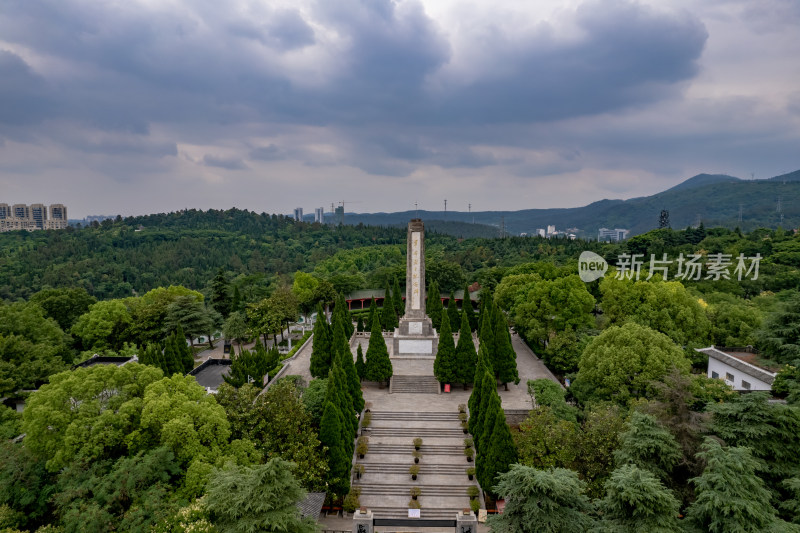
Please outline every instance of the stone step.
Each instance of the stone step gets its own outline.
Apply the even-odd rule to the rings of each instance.
[[[456,514],[461,512],[462,508],[442,509],[432,509],[422,508],[419,516],[423,519],[450,520],[455,520]],[[405,507],[370,507],[374,518],[408,518],[408,509]]]
[[[369,459],[375,455],[379,454],[402,455],[408,455],[410,458],[415,446],[411,444],[392,444],[370,443],[366,458]],[[442,455],[463,456],[464,450],[463,444],[455,445],[432,445],[423,443],[420,450],[424,456],[429,455]]]
[[[382,411],[371,411],[372,417],[372,421],[393,420],[416,421],[436,421],[459,422],[458,413],[452,412],[404,412]]]
[[[467,497],[467,487],[476,483],[457,483],[450,485],[422,485],[410,480],[407,484],[391,484],[363,483],[354,482],[353,487],[360,487],[362,496],[380,495],[391,496],[406,496],[410,499],[410,489],[413,487],[418,487],[422,490],[420,498],[447,497]]]
[[[420,468],[419,476],[436,475],[453,475],[464,476],[464,481],[467,481],[466,476],[467,463],[459,464],[432,464],[424,463],[417,464]],[[409,476],[410,480],[409,468],[413,462],[400,464],[394,463],[360,463],[364,465],[365,474],[403,474]]]
[[[392,382],[391,387],[392,393],[436,394],[439,394],[440,386],[437,380],[432,376],[410,376],[398,375],[392,377]]]
[[[459,438],[465,438],[466,436],[461,428],[441,428],[431,427],[409,428],[379,427],[372,427],[368,433],[370,437],[399,437],[408,436],[412,438],[418,437],[425,438]]]

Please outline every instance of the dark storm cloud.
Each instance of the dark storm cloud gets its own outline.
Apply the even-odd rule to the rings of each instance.
[[[561,39],[556,28],[545,25],[516,37],[513,19],[505,30],[487,31],[481,42],[482,62],[457,57],[447,34],[416,1],[367,0],[317,1],[303,14],[295,9],[272,9],[256,3],[235,3],[240,9],[214,2],[108,4],[84,0],[0,0],[0,36],[61,64],[56,74],[34,68],[10,51],[0,51],[0,97],[12,104],[0,107],[0,135],[11,127],[48,118],[76,121],[84,127],[129,134],[133,140],[72,147],[88,151],[148,148],[135,137],[148,137],[154,124],[168,124],[179,141],[205,131],[214,143],[221,129],[241,124],[319,126],[331,129],[343,138],[338,156],[322,157],[302,148],[268,146],[250,151],[249,158],[266,161],[296,156],[309,165],[348,164],[379,175],[406,176],[419,164],[476,168],[501,163],[496,156],[474,150],[465,140],[480,144],[501,144],[509,140],[493,134],[492,125],[534,123],[613,112],[675,96],[681,83],[693,77],[708,34],[701,22],[691,16],[663,13],[630,1],[586,2],[571,15],[580,37]],[[202,164],[233,170],[247,168],[243,160],[206,155]],[[171,154],[175,143],[169,142],[154,151]],[[463,77],[447,70],[459,59]],[[311,59],[287,54],[303,54],[313,49],[319,57]],[[306,73],[315,77],[314,83],[305,83]]]

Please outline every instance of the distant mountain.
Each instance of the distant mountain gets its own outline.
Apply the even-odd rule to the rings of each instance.
[[[678,190],[682,190],[700,187],[711,184],[718,183],[738,182],[742,180],[739,178],[722,174],[707,174],[703,173],[690,178],[666,191],[665,192]]]
[[[449,227],[440,226],[439,232],[468,237],[460,224],[479,224],[492,227],[497,236],[504,226],[507,235],[536,235],[536,229],[554,225],[558,231],[575,230],[579,237],[596,238],[598,228],[628,228],[634,236],[658,227],[660,210],[669,210],[671,228],[683,228],[703,222],[706,226],[740,227],[743,231],[761,227],[774,227],[796,228],[800,226],[800,170],[788,174],[761,180],[745,180],[725,175],[701,174],[690,178],[678,185],[655,195],[624,200],[601,200],[582,207],[507,211],[460,212],[454,211],[407,211],[391,213],[346,213],[344,223],[389,226],[406,224],[410,219],[418,216],[430,224],[440,221],[448,222]],[[777,210],[779,197],[782,211]],[[480,234],[488,230],[480,228]],[[742,217],[739,222],[740,208]]]

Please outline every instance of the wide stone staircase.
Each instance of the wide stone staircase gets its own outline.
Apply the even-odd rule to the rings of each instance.
[[[421,518],[440,519],[451,519],[457,512],[469,507],[467,487],[477,482],[468,480],[466,469],[474,466],[474,462],[467,462],[464,452],[464,438],[469,437],[461,429],[457,409],[452,412],[408,412],[372,411],[371,426],[363,434],[369,436],[369,450],[364,458],[356,461],[365,466],[361,479],[353,479],[352,486],[361,488],[360,504],[373,511],[376,518],[404,518],[408,516],[408,503],[411,498],[410,491],[412,487],[420,487]],[[415,462],[412,453],[414,449],[413,440],[416,436],[422,438],[420,469],[417,479],[413,481],[408,469]]]
[[[398,393],[425,394],[438,394],[440,389],[439,383],[434,376],[406,375],[396,375],[391,378],[391,393]]]

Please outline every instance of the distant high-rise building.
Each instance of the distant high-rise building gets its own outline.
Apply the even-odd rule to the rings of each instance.
[[[338,223],[343,225],[344,223],[344,206],[337,206],[335,209],[335,219]]]
[[[315,208],[315,211],[314,222],[319,223],[323,223],[324,217],[324,208],[322,207],[317,207],[319,208]]]
[[[629,229],[625,229],[615,228],[617,229],[600,228],[598,231],[598,241],[613,242],[618,242],[622,241],[626,239],[629,233]]]
[[[555,225],[548,225],[547,228],[546,232],[548,236],[552,235],[556,233],[556,229]]]
[[[545,229],[541,228],[538,228],[536,231],[537,236],[544,238],[546,237],[546,233]]]
[[[29,230],[65,229],[68,225],[66,206],[62,204],[52,204],[48,212],[48,207],[42,204],[15,204],[10,207],[5,203],[0,203],[0,231]]]
[[[295,221],[302,221],[303,217],[303,208],[301,207],[296,207],[294,210],[294,217]]]

